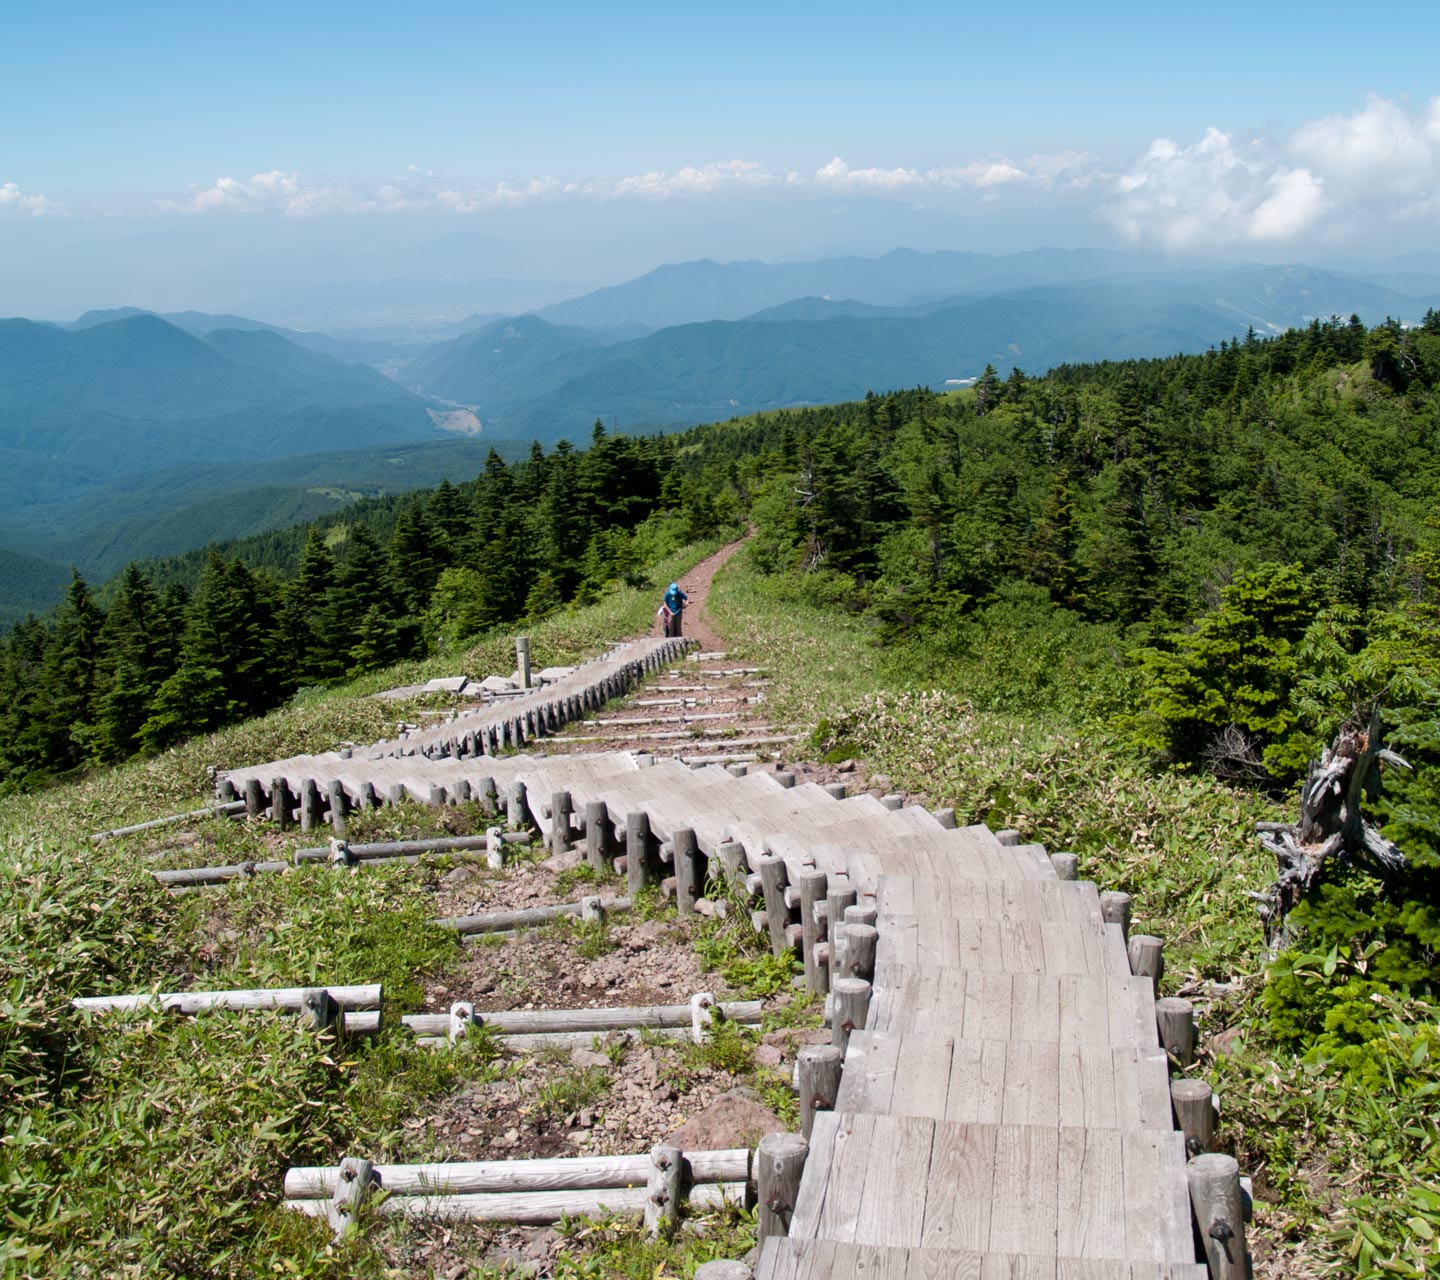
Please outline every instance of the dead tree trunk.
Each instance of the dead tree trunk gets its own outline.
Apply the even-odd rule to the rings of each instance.
[[[1373,826],[1362,811],[1362,802],[1375,802],[1381,793],[1380,763],[1409,768],[1407,761],[1383,746],[1378,704],[1371,712],[1367,723],[1347,721],[1316,765],[1312,764],[1301,790],[1299,820],[1295,823],[1261,823],[1258,828],[1260,841],[1277,858],[1277,878],[1266,892],[1252,894],[1266,931],[1267,943],[1277,949],[1285,944],[1285,922],[1288,914],[1325,875],[1330,858],[1367,863],[1384,873],[1392,873],[1405,867],[1405,855]]]

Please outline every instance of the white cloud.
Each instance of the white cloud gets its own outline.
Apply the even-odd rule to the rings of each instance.
[[[62,214],[66,211],[64,205],[39,194],[29,194],[23,191],[13,182],[0,183],[0,210],[12,210],[37,217],[49,214]]]
[[[755,190],[777,184],[782,180],[755,162],[740,159],[697,166],[687,166],[672,172],[655,171],[623,178],[614,183],[608,194],[616,199],[634,196],[653,198],[667,198],[675,196],[724,194],[733,191]]]
[[[1413,220],[1440,214],[1440,98],[1415,111],[1389,99],[1372,95],[1358,112],[1308,121],[1280,142],[1260,135],[1240,143],[1230,134],[1211,127],[1200,141],[1187,147],[1162,137],[1111,184],[1118,199],[1101,212],[1130,239],[1155,241],[1176,248],[1261,241],[1286,241],[1358,226],[1373,228],[1390,218]]]

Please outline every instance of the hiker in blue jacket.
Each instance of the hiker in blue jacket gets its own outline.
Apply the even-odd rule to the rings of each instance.
[[[664,596],[664,606],[668,614],[665,631],[667,636],[678,638],[681,634],[681,624],[684,605],[688,600],[688,595],[682,590],[677,582],[671,582]]]

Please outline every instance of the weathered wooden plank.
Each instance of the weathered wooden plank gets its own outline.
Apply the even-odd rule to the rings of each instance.
[[[848,1044],[835,1107],[836,1112],[883,1114],[889,1112],[899,1071],[903,1037],[898,1034],[883,1034],[868,1030],[852,1031]]]
[[[1190,1261],[1194,1256],[1182,1134],[1149,1130],[1121,1133],[1125,1214],[1125,1256],[1132,1259],[1165,1262]]]
[[[809,1141],[810,1147],[798,1197],[790,1223],[789,1236],[793,1239],[813,1239],[817,1237],[822,1214],[830,1191],[831,1176],[837,1164],[837,1138],[840,1128],[840,1112],[816,1112]]]
[[[950,1090],[953,1041],[948,1037],[918,1034],[912,1032],[892,1039],[898,1042],[893,1091],[885,1110],[892,1114],[943,1120],[946,1114],[946,1101]]]
[[[944,1118],[948,1123],[998,1124],[1002,1120],[1007,1064],[1011,1045],[1002,1040],[967,1039],[955,1041],[952,1053],[952,1063]]]
[[[1052,1042],[1013,1043],[1008,1044],[1001,1118],[1005,1125],[1031,1125],[1057,1127],[1061,1121],[1059,1109],[1059,1045]]]
[[[829,1175],[827,1191],[816,1228],[816,1235],[830,1240],[855,1241],[866,1178],[872,1166],[870,1154],[874,1149],[878,1116],[838,1114],[834,1140],[834,1155]],[[889,1176],[889,1169],[881,1171],[882,1176]]]
[[[994,1194],[996,1126],[986,1125],[944,1125],[937,1125],[932,1146],[930,1190],[926,1198],[921,1244],[925,1249],[989,1251]]]
[[[1113,1129],[1066,1128],[1059,1129],[1059,1174],[1056,1254],[1085,1258],[1124,1258],[1126,1206],[1120,1133]]]
[[[924,1210],[929,1185],[934,1122],[922,1117],[901,1115],[872,1118],[871,1139],[862,1156],[870,1174],[865,1181],[855,1225],[855,1239],[862,1244],[904,1246],[920,1243],[923,1230]]]
[[[1052,1253],[1055,1249],[1058,1203],[1058,1132],[1045,1128],[1000,1126],[996,1131],[989,1245],[991,1251],[1009,1253]]]

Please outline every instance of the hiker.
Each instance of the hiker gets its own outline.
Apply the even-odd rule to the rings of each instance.
[[[681,633],[682,613],[689,596],[682,590],[677,582],[672,582],[665,593],[662,608],[662,615],[664,623],[664,634],[668,637],[679,637]]]

